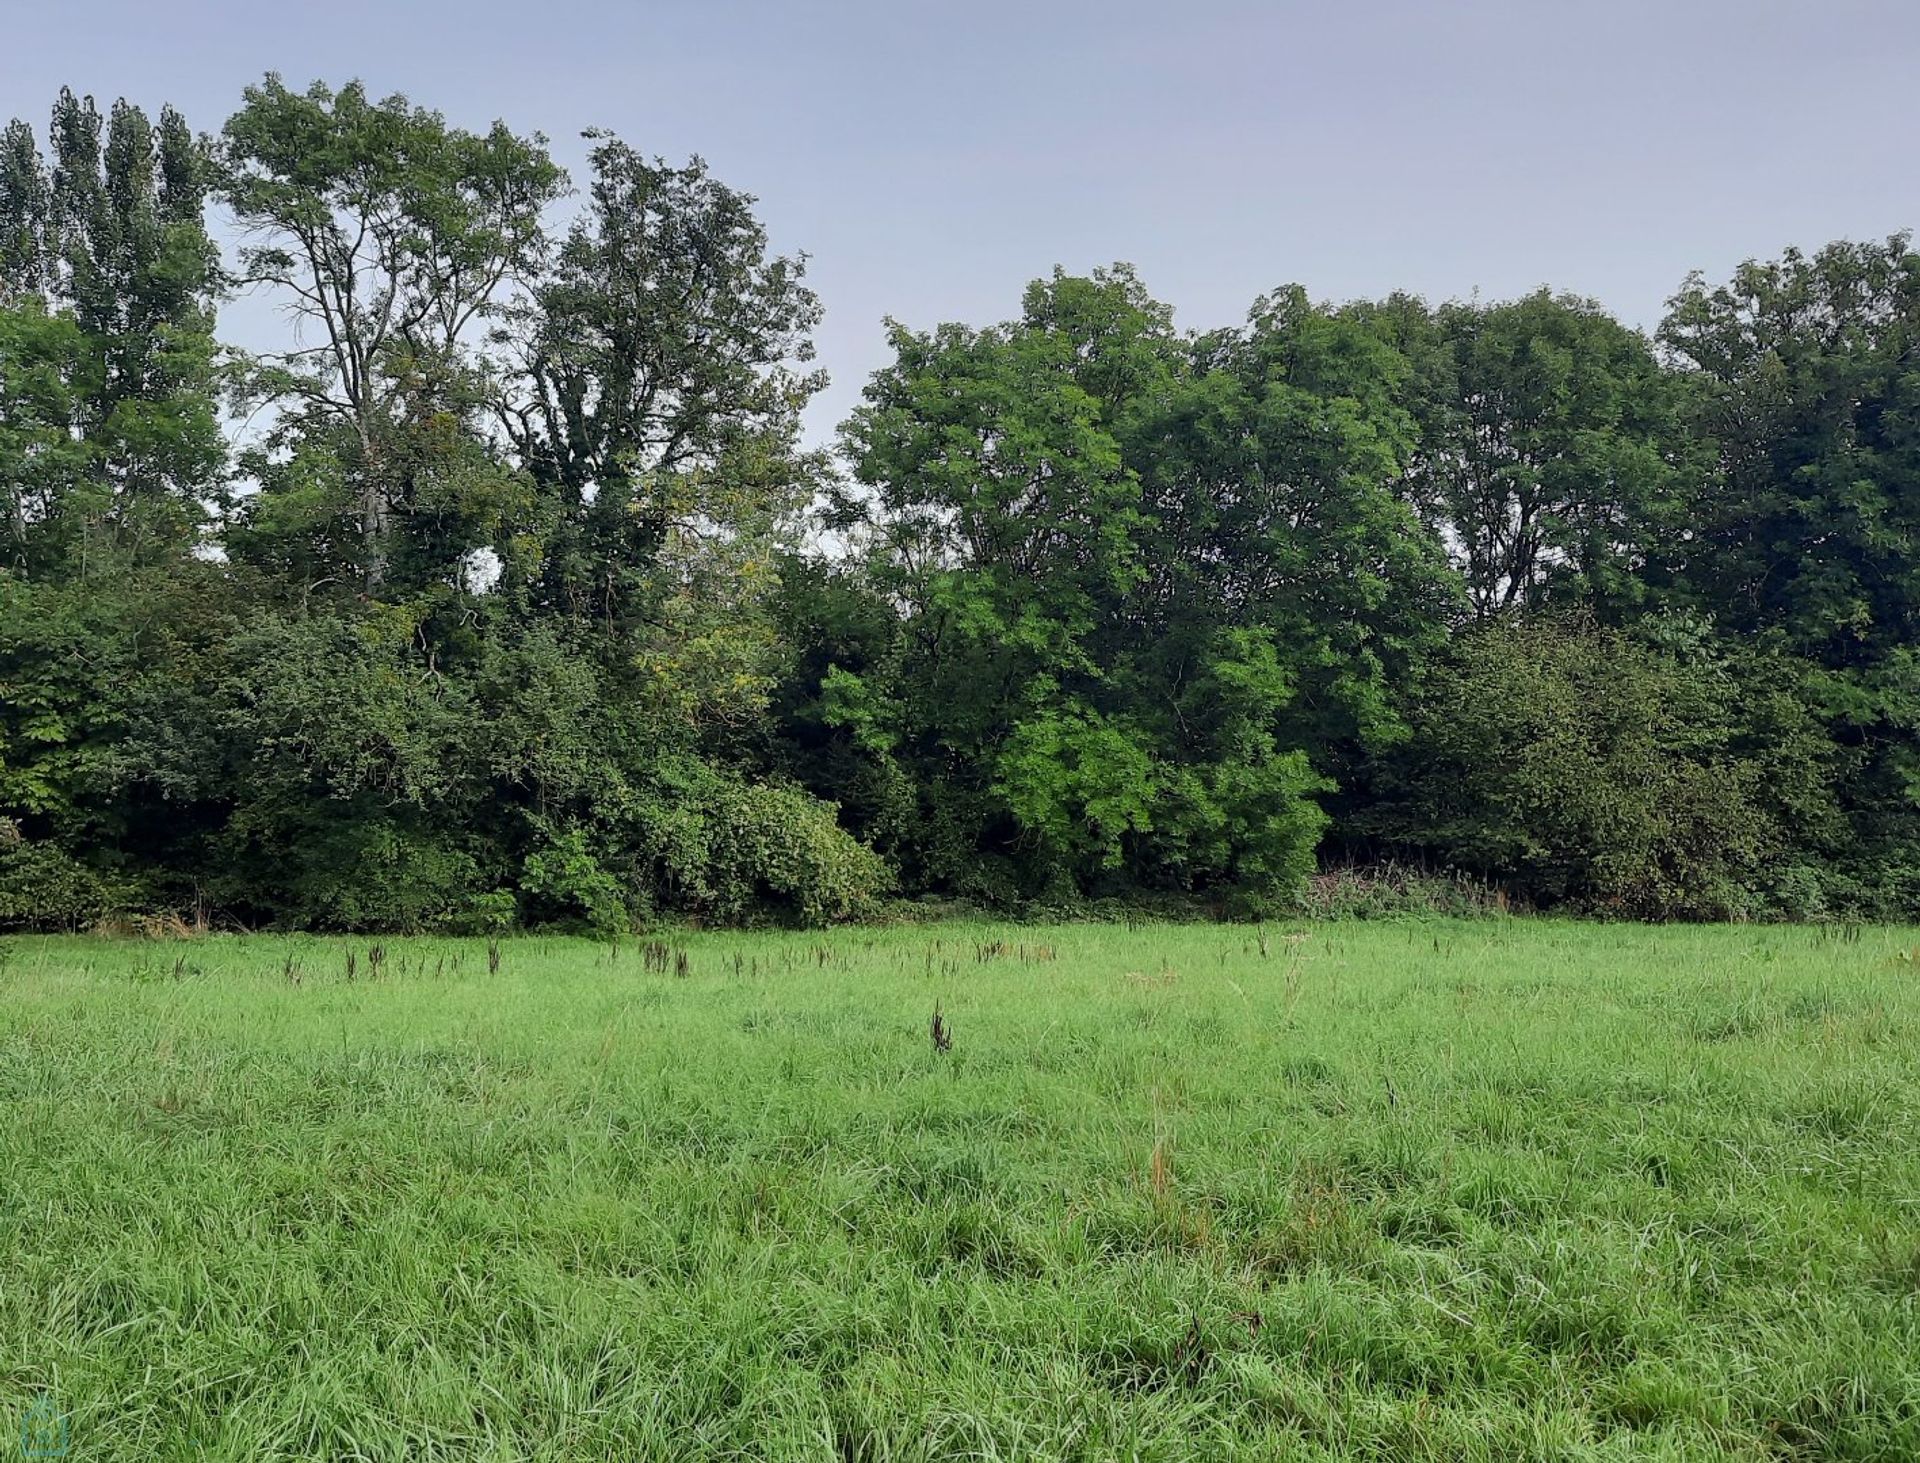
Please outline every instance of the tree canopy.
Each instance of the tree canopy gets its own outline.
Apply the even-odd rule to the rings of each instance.
[[[676,164],[593,132],[577,191],[538,132],[464,130],[405,98],[264,78],[216,133],[62,91],[43,130],[19,120],[0,133],[0,925],[70,926],[145,915],[318,928],[631,927],[660,917],[825,922],[919,896],[1015,908],[1151,899],[1244,913],[1289,907],[1328,862],[1408,864],[1515,901],[1640,917],[1911,917],[1920,911],[1920,536],[1920,260],[1904,236],[1742,265],[1726,283],[1685,280],[1651,337],[1564,291],[1493,302],[1317,301],[1299,284],[1270,290],[1234,326],[1188,331],[1128,266],[1038,278],[1003,322],[900,324],[833,451],[803,440],[822,303],[741,194],[695,158]],[[218,343],[216,309],[237,290],[273,301],[285,333],[250,354]],[[233,227],[224,258],[206,222],[216,204]]]

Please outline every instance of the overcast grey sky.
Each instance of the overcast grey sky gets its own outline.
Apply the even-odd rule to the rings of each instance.
[[[183,109],[196,129],[217,130],[247,83],[271,68],[295,84],[361,78],[380,95],[396,89],[462,123],[545,131],[577,177],[582,127],[608,126],[647,152],[704,155],[722,180],[757,195],[777,248],[807,251],[828,315],[818,343],[835,383],[809,423],[824,438],[884,356],[883,314],[917,325],[1006,318],[1029,277],[1127,259],[1192,328],[1236,322],[1256,294],[1292,280],[1331,300],[1410,289],[1432,298],[1511,295],[1545,283],[1597,297],[1630,322],[1650,327],[1688,269],[1722,275],[1743,258],[1919,225],[1913,99],[1920,76],[1920,4],[1912,0],[1274,0],[1113,0],[800,3],[796,0],[467,1],[99,0],[63,5],[4,0],[0,111],[41,125],[57,86]]]

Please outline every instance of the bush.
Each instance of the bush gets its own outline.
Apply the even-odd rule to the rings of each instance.
[[[24,839],[10,822],[0,818],[0,928],[74,931],[127,908],[131,896],[125,887],[91,869],[51,843]]]
[[[878,855],[838,826],[835,806],[787,785],[755,784],[697,762],[680,759],[663,768],[656,795],[641,812],[641,837],[650,895],[664,903],[732,922],[762,915],[814,926],[867,913],[889,886],[888,870]]]
[[[1741,918],[1768,911],[1771,887],[1804,905],[1810,894],[1788,867],[1796,857],[1792,809],[1818,801],[1818,787],[1781,787],[1782,777],[1818,785],[1824,764],[1799,744],[1818,745],[1802,714],[1775,695],[1748,694],[1734,663],[1680,621],[1654,645],[1579,619],[1500,620],[1463,634],[1414,704],[1411,736],[1382,779],[1394,796],[1379,821],[1395,843],[1473,875],[1500,881],[1526,902],[1638,918]]]
[[[529,923],[563,922],[581,924],[592,933],[605,936],[630,930],[632,921],[627,897],[618,878],[608,871],[589,848],[585,832],[575,827],[553,835],[525,859],[521,881],[522,907]]]
[[[221,907],[286,928],[415,931],[451,927],[469,912],[482,880],[475,858],[449,836],[415,822],[370,814],[359,808],[341,808],[335,821],[236,819],[221,841],[213,890]]]

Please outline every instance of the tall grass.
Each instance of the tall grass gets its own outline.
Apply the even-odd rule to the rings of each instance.
[[[1920,995],[1911,934],[1756,928],[1662,929],[1483,920],[1287,928],[951,926],[806,935],[704,934],[653,947],[558,940],[356,942],[217,936],[185,941],[14,940],[0,967],[0,1456],[35,1401],[67,1419],[74,1459],[1920,1458]]]

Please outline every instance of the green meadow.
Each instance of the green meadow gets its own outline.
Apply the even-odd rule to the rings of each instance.
[[[79,1459],[1912,1459],[1920,1456],[1920,979],[1915,932],[1761,927],[1648,928],[1518,920],[1269,926],[902,926],[811,934],[694,933],[657,942],[385,940],[217,936],[174,942],[20,937],[0,945],[0,1457],[35,1404]]]

